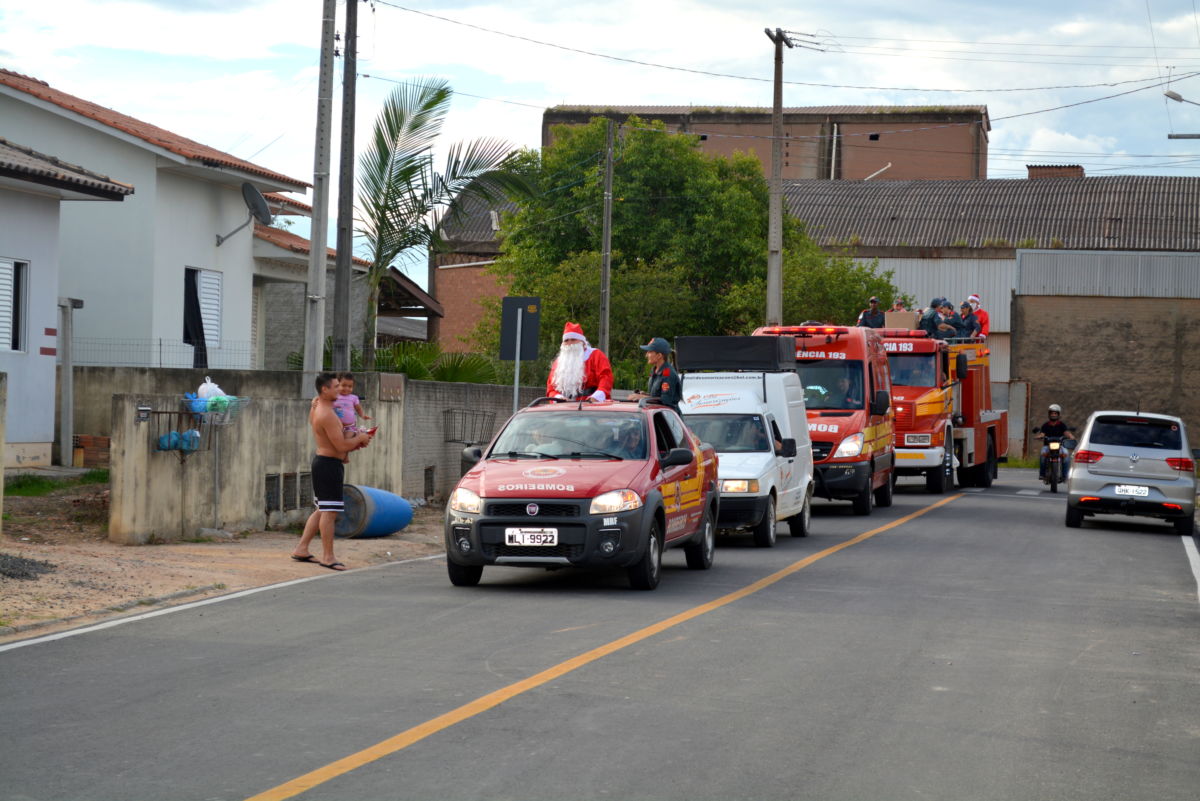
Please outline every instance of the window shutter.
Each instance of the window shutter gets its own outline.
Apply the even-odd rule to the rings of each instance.
[[[219,349],[221,345],[221,337],[222,299],[221,295],[222,281],[222,274],[218,272],[200,270],[198,276],[198,292],[201,315],[203,321],[206,345],[210,349]]]
[[[16,301],[14,297],[14,282],[15,264],[10,261],[0,260],[0,350],[11,350],[14,306]]]

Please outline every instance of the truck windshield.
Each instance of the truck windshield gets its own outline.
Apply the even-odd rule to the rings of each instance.
[[[936,363],[936,354],[902,354],[890,353],[888,357],[891,374],[891,382],[894,386],[917,387],[934,387],[938,385]]]
[[[862,360],[820,359],[816,360],[797,362],[798,371],[805,388],[805,401],[807,409],[861,409],[864,405],[863,378],[863,365]]]
[[[569,412],[555,412],[520,414],[514,417],[501,433],[489,454],[489,458],[504,458],[511,455],[516,458],[611,458],[643,460],[647,458],[647,435],[645,417],[640,414],[583,413],[573,410]]]
[[[743,415],[725,414],[691,414],[684,416],[688,426],[703,442],[710,443],[718,453],[772,452],[764,418],[760,415],[748,414]]]

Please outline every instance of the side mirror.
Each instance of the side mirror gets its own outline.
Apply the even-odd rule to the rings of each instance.
[[[464,464],[470,463],[468,464],[475,465],[482,459],[482,448],[478,446],[469,446],[464,448],[462,454],[462,460]]]
[[[956,354],[955,379],[960,382],[964,381],[969,369],[969,362],[966,353],[960,353]]]
[[[1040,426],[1036,426],[1030,430],[1033,433],[1040,433]]]
[[[782,439],[782,446],[779,452],[779,455],[785,458],[794,458],[797,454],[797,447],[795,439],[792,438]]]
[[[662,458],[662,467],[681,466],[691,464],[694,458],[693,450],[686,448],[673,448]]]
[[[879,390],[875,392],[873,400],[871,401],[869,410],[872,415],[885,415],[890,407],[890,394],[885,390]]]

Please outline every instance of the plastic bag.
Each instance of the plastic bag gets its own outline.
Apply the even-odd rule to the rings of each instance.
[[[206,399],[217,396],[223,396],[226,394],[218,385],[213,382],[210,377],[206,376],[205,382],[201,384],[197,391],[198,398]]]

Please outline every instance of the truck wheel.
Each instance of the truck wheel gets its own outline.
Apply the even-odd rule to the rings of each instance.
[[[874,491],[874,501],[876,507],[883,508],[887,508],[892,506],[893,496],[893,483],[890,475],[888,479],[883,485]]]
[[[800,513],[788,518],[789,532],[792,537],[807,537],[811,524],[811,496],[806,493],[804,504]]]
[[[1195,522],[1194,515],[1183,518],[1177,519],[1173,522],[1176,533],[1182,536],[1193,536],[1195,529]]]
[[[1080,528],[1084,515],[1082,510],[1068,506],[1066,510],[1065,523],[1068,528]]]
[[[993,440],[989,437],[988,441],[986,462],[974,468],[973,485],[983,488],[987,488],[991,486],[993,482],[993,478],[996,467],[996,460]]]
[[[631,588],[639,590],[653,590],[658,586],[661,574],[662,539],[657,520],[652,520],[650,527],[645,551],[640,561],[628,568],[627,575]]]
[[[449,579],[454,586],[466,587],[475,586],[479,583],[482,574],[483,566],[481,565],[468,566],[460,565],[447,558],[447,568]]]
[[[777,524],[775,512],[776,508],[774,496],[769,496],[763,518],[751,529],[756,547],[768,548],[774,546],[776,542],[776,530]]]
[[[936,494],[944,494],[952,482],[953,448],[952,432],[947,428],[945,439],[950,445],[943,445],[944,456],[942,465],[926,473],[926,488],[929,493]]]
[[[852,500],[852,510],[855,515],[863,516],[871,514],[873,497],[873,492],[871,485],[870,478],[868,478],[859,494]]]
[[[705,512],[698,535],[698,539],[683,546],[688,569],[695,570],[706,570],[712,567],[715,548],[715,528],[711,508]]]

